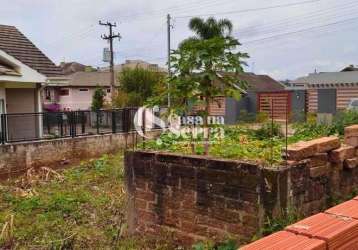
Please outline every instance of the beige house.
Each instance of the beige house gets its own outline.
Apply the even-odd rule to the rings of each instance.
[[[151,70],[166,73],[167,71],[167,69],[161,67],[157,64],[150,63],[142,60],[126,60],[125,63],[116,65],[114,66],[114,70],[115,72],[119,72],[126,68],[133,69],[137,67]],[[109,67],[104,67],[99,69],[102,71],[109,71]]]
[[[43,85],[50,81],[55,81],[62,75],[62,71],[47,57],[26,37],[14,26],[0,25],[0,114],[9,114],[6,118],[6,133],[7,139],[15,141],[24,139],[37,138],[42,134],[41,117],[38,115],[26,115],[22,113],[42,112],[41,98],[40,91]],[[5,128],[0,128],[1,132]]]

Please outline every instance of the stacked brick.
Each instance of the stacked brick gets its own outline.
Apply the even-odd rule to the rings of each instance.
[[[358,159],[356,156],[356,148],[358,145],[352,142],[358,141],[358,127],[352,130],[352,127],[347,127],[346,130],[350,136],[345,138],[345,144],[341,144],[340,139],[334,136],[321,138],[309,141],[303,141],[289,146],[287,152],[287,159],[290,163],[292,165],[304,160],[307,161],[310,169],[310,177],[314,178],[320,176],[327,175],[336,170],[342,170],[343,167],[351,169],[357,167]]]
[[[324,213],[320,213],[305,219],[287,227],[282,231],[276,233],[250,244],[239,249],[244,250],[320,250],[358,250],[358,197],[354,199],[327,210]]]

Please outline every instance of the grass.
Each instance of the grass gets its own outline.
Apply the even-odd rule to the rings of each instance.
[[[0,230],[4,229],[0,239],[0,248],[27,249],[144,249],[148,246],[152,249],[173,249],[170,242],[160,242],[160,239],[152,239],[141,237],[130,237],[125,234],[126,225],[125,220],[125,197],[123,179],[123,162],[122,153],[112,156],[105,155],[99,159],[85,162],[76,167],[60,171],[58,175],[54,175],[50,178],[40,178],[36,175],[21,178],[0,184]]]
[[[233,126],[223,126],[224,132],[224,138],[219,139],[212,135],[211,138],[209,155],[215,157],[260,162],[269,165],[276,165],[283,162],[282,153],[282,149],[285,147],[286,141],[282,133],[280,125],[274,124],[272,131],[270,123],[263,123],[261,128],[253,129],[244,124]],[[192,144],[195,143],[195,154],[202,155],[204,150],[201,136],[194,140],[189,139],[191,138],[177,137],[169,133],[163,133],[160,138],[160,144],[155,140],[147,141],[142,148],[150,150],[154,150],[188,154],[192,154]],[[329,132],[320,128],[315,129],[311,126],[303,125],[296,126],[296,133],[292,136],[288,137],[288,145],[302,140],[308,140],[327,135]]]

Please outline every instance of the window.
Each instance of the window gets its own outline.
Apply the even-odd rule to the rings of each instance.
[[[108,88],[107,90],[106,88],[106,92],[109,93],[111,92],[111,89]]]
[[[79,91],[82,92],[86,92],[90,90],[86,88],[85,88],[80,88]]]
[[[69,96],[69,89],[60,89],[60,96]]]

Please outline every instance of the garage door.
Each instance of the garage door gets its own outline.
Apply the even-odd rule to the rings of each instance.
[[[29,140],[33,139],[38,138],[39,117],[34,114],[22,114],[25,113],[34,113],[36,110],[35,100],[36,101],[35,95],[36,91],[35,89],[6,89],[6,110],[8,114],[7,117],[8,139],[10,141],[14,141]]]

